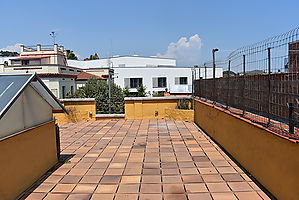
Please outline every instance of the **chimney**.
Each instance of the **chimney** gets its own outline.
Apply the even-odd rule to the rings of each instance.
[[[24,45],[20,45],[20,53],[23,53],[24,51]]]
[[[41,51],[41,44],[37,44],[36,47],[37,47],[37,51]]]
[[[58,44],[54,44],[54,51],[57,52],[58,52]]]

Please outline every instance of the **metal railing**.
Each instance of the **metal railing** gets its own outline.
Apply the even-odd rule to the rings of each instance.
[[[96,98],[96,106],[97,114],[124,114],[124,98],[122,97],[111,97],[109,101],[109,98]]]
[[[224,60],[215,62],[216,67],[223,67],[223,77],[219,78],[205,79],[202,75],[207,67],[213,67],[213,62],[208,62],[201,66],[195,69],[199,75],[194,82],[194,95],[207,101],[211,101],[214,105],[218,105],[233,113],[238,114],[254,122],[258,123],[279,133],[287,135],[288,137],[299,138],[298,134],[299,118],[299,110],[298,106],[299,100],[299,27],[284,34],[247,46],[238,49],[230,53]]]

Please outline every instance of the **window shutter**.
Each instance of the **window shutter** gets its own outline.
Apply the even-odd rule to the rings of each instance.
[[[130,78],[124,78],[124,84],[125,88],[130,88]]]
[[[179,85],[180,83],[180,77],[175,77],[175,85]]]
[[[153,88],[157,88],[158,86],[158,78],[154,77],[153,79],[152,77]]]

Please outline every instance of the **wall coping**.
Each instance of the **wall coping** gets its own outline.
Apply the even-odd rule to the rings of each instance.
[[[152,100],[175,100],[188,99],[188,100],[193,98],[190,96],[181,97],[177,97],[173,96],[175,97],[125,97],[124,100],[127,101],[137,101]]]
[[[91,101],[95,101],[95,98],[70,98],[66,99],[59,99],[61,103],[62,102],[78,102]]]
[[[119,117],[125,117],[125,114],[96,114],[96,118],[105,118],[110,117],[108,118]]]
[[[255,123],[251,121],[250,120],[233,113],[230,112],[224,109],[214,105],[207,102],[205,102],[197,98],[194,98],[194,100],[198,102],[213,108],[217,110],[221,111],[233,117],[243,121],[252,125],[253,126],[258,127],[256,128],[262,129],[271,134],[281,138],[289,141],[295,143],[299,144],[299,141],[296,139],[290,138],[286,136],[279,134],[271,130],[270,130],[263,126],[257,123]]]

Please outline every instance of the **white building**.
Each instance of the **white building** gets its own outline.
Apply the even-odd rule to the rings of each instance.
[[[95,60],[80,61],[78,60],[69,60],[67,61],[69,65],[69,66],[73,66],[84,69],[97,68],[102,68],[109,67],[109,66],[113,68],[120,67],[134,67],[138,66],[139,67],[160,66],[176,66],[176,61],[175,59],[167,58],[162,58],[155,56],[147,57],[135,55],[131,56],[114,56],[110,58],[106,58]]]
[[[56,45],[50,45],[44,46],[40,45],[32,46],[26,46],[20,45],[21,53],[19,57],[12,57],[4,58],[0,59],[0,72],[10,73],[19,72],[25,73],[28,72],[36,72],[43,81],[55,96],[59,98],[63,98],[69,93],[73,93],[76,88],[76,77],[82,70],[67,65],[67,61],[65,57],[64,47]]]
[[[143,84],[151,95],[155,93],[168,91],[172,94],[192,94],[192,73],[193,67],[182,67],[176,66],[176,60],[174,59],[154,57],[141,57],[136,55],[134,56],[114,56],[114,57],[88,61],[68,60],[69,66],[80,68],[85,71],[100,76],[107,77],[109,69],[113,69],[114,72],[113,79],[116,84],[123,88],[128,88],[130,92],[137,92],[137,87]],[[216,77],[222,77],[222,68],[216,68]],[[207,68],[208,74],[207,78],[212,78],[212,68]]]
[[[84,85],[86,81],[86,77],[91,77],[90,73],[97,77],[108,78],[109,71],[113,73],[112,78],[116,84],[123,88],[128,88],[130,92],[137,92],[137,87],[143,85],[150,94],[167,91],[173,94],[192,94],[192,75],[193,67],[184,67],[176,66],[176,60],[169,58],[161,58],[156,56],[148,57],[135,55],[131,56],[114,56],[110,58],[106,58],[95,60],[82,61],[74,60],[66,60],[64,47],[56,45],[44,46],[39,45],[33,46],[21,46],[21,55],[18,57],[0,58],[0,72],[36,72],[38,75],[49,88],[56,97],[60,98],[64,98],[68,93],[72,94],[79,87]],[[212,78],[212,68],[208,68],[204,76],[203,71],[200,72],[200,76],[204,78]],[[216,77],[222,77],[222,68],[216,68]],[[87,73],[80,77],[77,75],[83,71]],[[79,77],[80,79],[76,80]]]
[[[119,85],[123,88],[129,88],[129,92],[137,92],[136,88],[141,85],[145,86],[147,91],[151,94],[167,91],[171,93],[181,93],[188,94],[192,93],[192,68],[188,67],[164,66],[158,66],[154,67],[120,67],[114,68],[114,82]]]

